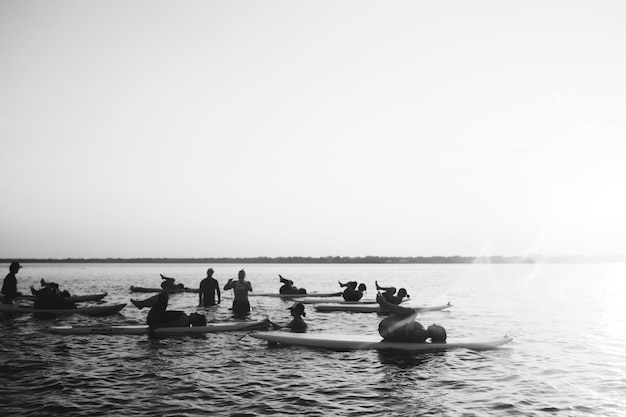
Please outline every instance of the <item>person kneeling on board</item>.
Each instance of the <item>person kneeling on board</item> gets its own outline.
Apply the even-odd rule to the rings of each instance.
[[[137,300],[131,299],[132,304],[139,309],[146,307],[151,307],[150,311],[147,318],[147,323],[151,328],[160,327],[182,327],[206,325],[206,319],[203,315],[194,313],[188,315],[181,311],[167,310],[169,299],[167,292],[162,292],[144,300]]]
[[[366,291],[366,285],[362,283],[357,286],[357,281],[351,281],[344,284],[338,281],[340,287],[346,287],[342,294],[344,301],[348,301],[353,302],[360,301]]]
[[[285,278],[280,275],[279,276],[280,282],[284,284],[279,289],[279,294],[307,294],[306,289],[302,288],[295,287],[293,281]]]
[[[415,321],[417,314],[415,309],[401,306],[393,304],[387,301],[380,292],[375,299],[383,310],[391,313],[391,316],[385,318],[379,324],[379,333],[385,341],[398,342],[424,343],[430,338],[432,343],[445,343],[447,337],[445,329],[441,326],[434,324],[425,329],[419,322]]]

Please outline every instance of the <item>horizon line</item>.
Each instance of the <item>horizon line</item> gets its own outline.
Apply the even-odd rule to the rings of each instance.
[[[270,257],[266,256],[248,257],[138,257],[74,258],[0,258],[0,262],[7,263],[13,262],[30,263],[373,263],[399,263],[403,264],[420,263],[601,263],[626,262],[626,255],[535,255],[513,256],[496,255],[488,256],[440,255],[433,256],[326,256],[322,257],[288,256]]]

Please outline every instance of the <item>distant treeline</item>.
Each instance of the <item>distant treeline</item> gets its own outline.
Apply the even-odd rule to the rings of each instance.
[[[516,263],[605,263],[616,262],[626,262],[626,256],[545,256],[535,255],[533,256],[501,256],[479,257],[462,256],[396,257],[367,256],[363,257],[342,257],[338,256],[316,257],[253,257],[231,258],[222,257],[212,258],[96,258],[32,259],[24,258],[0,259],[2,263],[17,261],[24,263],[192,263],[215,264],[224,263],[245,264],[256,263],[260,264],[267,263],[292,264],[454,264],[487,263],[499,264]]]

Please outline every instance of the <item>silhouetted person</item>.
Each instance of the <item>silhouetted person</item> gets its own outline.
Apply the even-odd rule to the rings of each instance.
[[[189,326],[189,318],[183,311],[168,311],[167,308],[169,300],[169,296],[164,290],[155,295],[145,300],[137,300],[131,299],[132,304],[136,306],[139,310],[145,307],[151,307],[147,317],[147,324],[151,327],[184,327]]]
[[[341,287],[346,287],[342,295],[345,301],[349,301],[353,302],[360,301],[366,291],[366,285],[362,283],[357,286],[357,281],[351,281],[344,284],[338,281]]]
[[[173,278],[167,277],[162,274],[160,274],[161,278],[164,280],[161,284],[161,288],[167,290],[185,289],[183,284],[176,284],[175,282],[175,278]]]
[[[221,304],[221,295],[218,281],[213,277],[214,270],[210,267],[207,271],[207,277],[203,279],[200,283],[199,288],[199,304],[206,306],[212,306],[216,305],[216,294],[217,296],[217,304]]]
[[[248,298],[248,293],[252,291],[252,286],[250,282],[245,280],[245,272],[243,269],[238,272],[238,280],[236,281],[231,278],[224,287],[224,290],[233,289],[234,297],[232,306],[232,310],[235,315],[247,315],[250,311],[250,304]]]
[[[396,294],[396,287],[383,287],[378,285],[377,280],[375,283],[377,290],[383,290],[382,296],[389,302],[393,304],[399,305],[403,301],[405,297],[410,298],[405,288],[400,288]]]
[[[379,322],[379,333],[385,341],[401,342],[424,343],[430,337],[432,342],[441,343],[445,343],[447,337],[445,329],[438,325],[432,325],[425,329],[419,322],[415,321],[418,312],[412,308],[404,307],[388,302],[383,295],[378,293],[376,299],[382,310],[392,314]]]
[[[2,288],[1,293],[3,294],[3,298],[2,302],[5,304],[13,304],[18,294],[17,289],[17,282],[16,275],[22,267],[20,266],[18,262],[12,262],[9,267],[9,272],[4,279]]]
[[[279,276],[280,282],[284,284],[279,289],[279,294],[306,294],[306,289],[302,288],[295,287],[293,281],[285,278],[280,275]]]
[[[291,307],[288,308],[293,318],[291,322],[284,327],[290,328],[293,332],[303,332],[307,329],[307,325],[301,317],[306,316],[304,304],[300,303],[296,303]]]

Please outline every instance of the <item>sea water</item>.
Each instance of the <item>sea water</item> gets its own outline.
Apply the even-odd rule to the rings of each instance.
[[[66,415],[73,416],[113,415],[180,416],[210,415],[403,416],[626,416],[626,264],[469,264],[465,265],[383,264],[153,264],[25,264],[18,276],[19,291],[26,292],[43,277],[76,295],[109,292],[100,304],[129,303],[120,313],[106,317],[67,316],[53,319],[0,315],[0,414],[10,416]],[[338,283],[352,280],[367,284],[369,297],[375,296],[375,281],[382,285],[407,288],[414,305],[454,304],[451,309],[420,314],[417,319],[425,326],[435,323],[445,326],[449,339],[512,336],[514,341],[498,349],[480,352],[462,349],[436,353],[402,353],[371,351],[339,352],[298,347],[273,347],[242,332],[159,338],[133,335],[100,335],[72,336],[51,334],[46,328],[56,325],[105,325],[145,323],[147,312],[129,304],[130,298],[147,298],[150,294],[130,293],[129,286],[159,287],[162,274],[176,278],[188,287],[197,287],[209,266],[222,286],[243,267],[256,293],[279,291],[279,273],[310,292],[341,291]],[[308,332],[375,334],[381,317],[374,313],[316,312],[313,305],[306,305]],[[231,321],[232,291],[222,291],[222,304],[212,308],[198,308],[198,294],[179,294],[170,296],[170,309],[204,313],[210,322]],[[252,319],[269,319],[277,323],[288,323],[291,300],[251,295]]]

